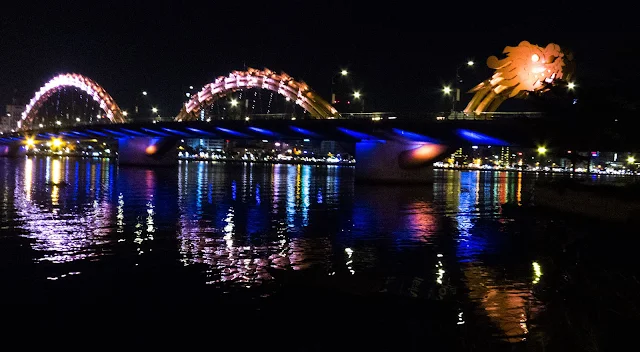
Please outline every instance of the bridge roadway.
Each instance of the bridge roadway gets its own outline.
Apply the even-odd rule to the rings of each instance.
[[[433,175],[431,164],[437,159],[459,147],[467,145],[484,145],[532,148],[543,146],[551,150],[602,151],[633,151],[638,149],[639,142],[631,128],[624,129],[611,125],[592,126],[585,124],[575,124],[542,118],[484,120],[441,120],[384,116],[375,116],[371,118],[339,119],[276,119],[193,121],[186,122],[168,121],[117,124],[83,125],[16,132],[0,135],[0,155],[17,156],[25,153],[24,138],[45,140],[57,137],[68,139],[114,139],[118,141],[118,163],[124,165],[172,166],[177,164],[177,140],[187,138],[278,140],[331,140],[355,143],[356,179],[361,181],[410,183],[431,182]]]
[[[191,121],[187,122],[168,121],[136,123],[85,125],[19,131],[0,135],[0,144],[14,143],[28,137],[40,140],[61,137],[67,139],[117,139],[135,137],[173,138],[254,139],[281,140],[333,140],[347,142],[359,142],[365,140],[402,140],[433,143],[459,147],[467,145],[498,145],[532,148],[542,145],[552,149],[560,149],[612,151],[631,151],[640,148],[640,142],[632,131],[610,125],[584,126],[541,118],[531,119],[471,120],[438,120],[415,118],[391,118],[386,116],[378,119],[310,119],[236,120]]]

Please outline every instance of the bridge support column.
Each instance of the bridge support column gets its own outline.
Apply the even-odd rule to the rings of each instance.
[[[122,138],[118,139],[118,164],[123,165],[150,166],[177,166],[177,139],[173,138],[137,137],[131,137],[129,138]]]
[[[431,164],[446,151],[447,146],[422,142],[413,142],[389,140],[387,141],[364,141],[356,143],[355,155],[356,161],[356,181],[361,182],[379,183],[406,184],[429,183],[433,182],[433,168]]]
[[[26,147],[21,143],[15,142],[17,143],[4,144],[0,144],[0,157],[18,157],[26,155]]]

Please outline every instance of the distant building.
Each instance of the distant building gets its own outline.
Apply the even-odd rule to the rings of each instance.
[[[320,144],[320,151],[319,151],[322,156],[327,156],[330,152],[333,156],[334,155],[340,154],[344,152],[339,143],[335,141],[322,141]]]
[[[511,166],[512,156],[509,147],[503,147],[501,148],[500,159],[500,165],[504,167],[508,167]]]
[[[208,151],[223,151],[225,143],[223,139],[189,139],[185,140],[186,145],[187,145],[195,149],[204,149]]]
[[[20,119],[22,114],[25,110],[25,105],[20,105],[13,104],[9,105],[6,105],[6,113],[0,117],[0,131],[9,131],[17,128],[17,123]]]

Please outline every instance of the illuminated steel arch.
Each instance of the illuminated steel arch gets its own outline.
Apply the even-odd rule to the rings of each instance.
[[[336,109],[309,88],[307,84],[302,81],[296,81],[284,72],[277,74],[266,68],[262,70],[250,68],[246,71],[233,71],[227,76],[217,77],[213,82],[206,85],[186,103],[176,118],[177,121],[197,120],[197,114],[203,106],[211,105],[219,99],[237,90],[254,88],[265,89],[278,93],[290,99],[303,108],[315,119],[335,118],[340,116]]]
[[[99,85],[94,81],[82,75],[74,73],[57,75],[38,90],[34,96],[26,106],[18,126],[21,127],[25,123],[30,124],[33,120],[38,110],[42,105],[50,96],[64,87],[71,86],[81,89],[93,98],[105,112],[107,116],[112,123],[124,123],[125,119],[121,110],[110,95]]]

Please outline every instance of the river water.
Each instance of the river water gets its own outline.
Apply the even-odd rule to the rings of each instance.
[[[526,340],[533,331],[546,329],[535,324],[536,315],[546,307],[535,293],[547,274],[544,253],[529,238],[546,227],[544,218],[529,222],[503,210],[502,203],[528,204],[534,182],[540,175],[514,172],[435,170],[435,182],[427,186],[373,186],[354,183],[354,167],[254,164],[232,164],[182,161],[177,168],[120,167],[106,159],[40,158],[0,159],[0,265],[5,299],[14,302],[108,302],[131,296],[162,293],[163,300],[177,292],[181,298],[233,295],[262,300],[284,289],[279,280],[362,297],[380,293],[407,301],[425,302],[446,308],[442,322],[461,334],[474,331],[512,345]]]

